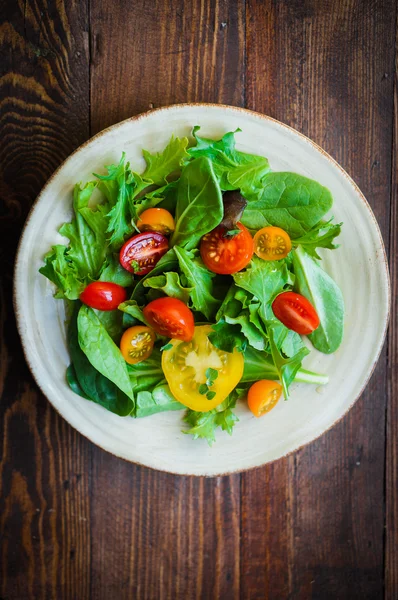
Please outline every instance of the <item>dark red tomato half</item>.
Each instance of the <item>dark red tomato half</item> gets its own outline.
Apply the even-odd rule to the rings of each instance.
[[[182,340],[188,342],[192,340],[195,330],[193,313],[181,300],[170,297],[163,297],[150,302],[143,310],[144,316],[149,326],[158,334],[174,339]]]
[[[309,301],[303,296],[294,292],[288,291],[280,294],[276,297],[272,304],[273,313],[286,327],[302,335],[309,334],[318,328],[320,321],[315,309]]]
[[[241,232],[231,236],[228,234],[228,230],[221,225],[209,233],[203,236],[200,245],[200,253],[203,261],[207,268],[213,272],[219,274],[232,274],[241,270],[247,266],[252,257],[254,248],[253,244],[253,240],[248,230],[239,222],[236,226],[236,230]]]
[[[120,251],[120,264],[128,271],[140,275],[144,275],[150,272],[155,266],[159,260],[168,250],[168,241],[166,237],[159,233],[155,232],[145,232],[136,235],[129,239],[123,246]]]
[[[85,304],[95,309],[105,311],[109,311],[117,309],[119,305],[126,300],[127,296],[125,289],[119,285],[113,283],[97,281],[89,284],[80,295],[80,300]]]

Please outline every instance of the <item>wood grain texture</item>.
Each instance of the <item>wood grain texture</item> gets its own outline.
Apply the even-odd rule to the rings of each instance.
[[[41,1],[1,2],[0,119],[0,181],[1,211],[0,216],[1,298],[0,435],[1,443],[0,468],[0,596],[7,599],[44,598],[88,598],[90,554],[86,550],[89,546],[89,499],[88,490],[90,455],[90,445],[56,415],[35,384],[25,363],[14,320],[11,293],[14,256],[22,225],[33,201],[53,169],[89,136],[88,35],[88,16],[85,2],[70,2],[66,4]]]
[[[257,567],[252,566],[242,582],[245,598],[262,598],[262,588],[266,598],[379,598],[383,597],[385,416],[387,388],[387,363],[385,349],[375,372],[364,394],[348,415],[327,434],[295,455],[262,470],[265,484],[258,486],[259,472],[243,474],[242,515],[249,513],[243,531],[241,564],[253,564],[253,547],[257,558]],[[286,122],[311,137],[340,162],[359,184],[374,210],[388,248],[390,221],[390,201],[392,87],[394,68],[394,41],[395,2],[389,2],[264,2],[248,0],[246,11],[247,48],[247,106]],[[281,560],[285,565],[284,575],[276,581],[269,578],[280,571]],[[255,23],[265,23],[263,35],[259,37]],[[390,44],[377,44],[376,39],[392,40]],[[266,558],[266,568],[261,566],[261,555]],[[275,489],[277,501],[269,495]],[[276,545],[278,552],[274,555],[272,550]]]
[[[389,377],[386,438],[386,537],[385,560],[385,582],[386,598],[391,599],[398,598],[398,308],[397,304],[398,292],[398,45],[396,51],[396,62],[394,84],[394,115],[392,177],[391,229],[390,236],[390,268],[392,303],[390,321],[388,352],[388,365]],[[398,33],[398,17],[397,19],[397,35]]]
[[[244,474],[212,479],[177,477],[132,465],[95,448],[57,416],[31,379],[15,330],[10,292],[14,254],[21,227],[34,197],[57,165],[91,134],[122,119],[154,107],[180,102],[199,101],[244,105],[284,121],[313,138],[346,168],[366,195],[378,219],[386,244],[390,239],[392,287],[397,298],[397,99],[395,105],[395,152],[392,156],[393,92],[396,3],[392,0],[191,0],[84,1],[0,0],[0,134],[1,256],[0,315],[0,599],[194,599],[343,600],[398,599],[398,504],[397,311],[393,312],[388,345],[365,393],[349,414],[326,435],[290,457]]]

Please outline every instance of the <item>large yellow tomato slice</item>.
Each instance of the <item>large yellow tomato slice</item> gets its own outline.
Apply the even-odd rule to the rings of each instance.
[[[211,325],[195,326],[194,338],[189,342],[185,342],[178,340],[171,340],[172,348],[162,351],[162,367],[171,392],[178,401],[195,411],[206,412],[214,408],[225,400],[228,395],[236,386],[242,377],[244,366],[244,359],[242,354],[237,351],[230,353],[218,349],[209,341],[208,336],[212,330]]]

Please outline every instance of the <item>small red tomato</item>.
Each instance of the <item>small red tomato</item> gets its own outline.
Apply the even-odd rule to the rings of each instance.
[[[200,248],[200,253],[203,261],[207,268],[213,272],[219,274],[232,274],[238,272],[248,265],[253,255],[253,240],[248,230],[241,223],[237,223],[236,229],[241,231],[235,235],[229,236],[226,228],[221,225],[202,237]]]
[[[80,295],[80,300],[85,304],[95,309],[105,311],[109,311],[117,309],[119,305],[126,300],[127,296],[125,289],[121,286],[110,282],[105,282],[97,281],[89,284]]]
[[[144,232],[136,235],[129,239],[123,246],[120,251],[120,264],[128,271],[140,275],[145,275],[151,271],[159,260],[168,250],[168,241],[166,237],[159,233],[155,232]]]
[[[315,309],[309,301],[303,295],[290,291],[279,294],[272,303],[272,309],[275,316],[288,328],[302,335],[307,335],[314,331],[319,326],[320,321]]]
[[[194,319],[192,311],[180,300],[170,297],[163,297],[150,302],[142,311],[147,322],[154,330],[157,334],[180,340],[188,342],[192,340],[194,333]]]

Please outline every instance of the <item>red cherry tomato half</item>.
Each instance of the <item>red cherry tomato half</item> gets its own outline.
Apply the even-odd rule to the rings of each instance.
[[[306,335],[314,331],[319,326],[320,322],[319,318],[312,304],[303,296],[297,293],[289,291],[279,294],[272,303],[272,308],[275,316],[288,328],[302,335]]]
[[[158,334],[171,338],[181,340],[188,342],[192,340],[194,333],[194,319],[192,311],[181,301],[175,298],[167,297],[163,297],[155,300],[149,303],[143,310],[144,317],[149,325]]]
[[[140,275],[144,275],[148,273],[152,270],[159,260],[168,250],[168,241],[166,237],[159,233],[155,232],[144,232],[136,235],[129,239],[123,246],[120,251],[120,264],[128,271]]]
[[[219,274],[233,274],[243,269],[251,260],[253,253],[253,240],[248,230],[241,223],[237,223],[236,229],[240,229],[240,233],[233,235],[228,235],[228,231],[224,226],[219,226],[209,233],[202,237],[200,248],[200,253],[203,261],[207,268],[213,272]]]
[[[109,311],[117,309],[119,305],[126,300],[127,296],[125,289],[119,285],[113,283],[97,281],[89,284],[80,295],[80,300],[85,304],[95,309],[105,311]]]

